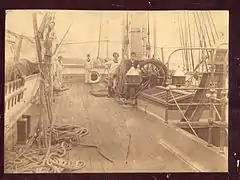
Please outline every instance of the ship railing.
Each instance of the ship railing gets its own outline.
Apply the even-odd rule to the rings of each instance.
[[[23,81],[22,79],[18,79],[7,83],[5,83],[5,99],[4,110],[5,114],[13,108],[20,102],[23,100],[23,95],[25,90]]]
[[[221,43],[219,44],[214,47],[197,47],[181,48],[174,48],[174,49],[169,55],[167,59],[167,62],[164,64],[169,68],[171,60],[172,60],[173,55],[177,53],[177,52],[186,51],[200,51],[205,50],[210,52],[214,52],[213,53],[212,59],[215,59],[215,57],[217,50],[221,48],[226,49],[226,46],[228,46],[228,43]]]
[[[212,134],[213,128],[214,127],[220,127],[220,153],[224,153],[225,139],[228,134],[228,126],[226,120],[226,104],[227,102],[226,93],[222,93],[222,95],[221,99],[216,98],[216,95],[212,94],[207,94],[208,102],[203,102],[205,103],[200,102],[196,103],[191,102],[187,103],[178,103],[179,97],[175,97],[173,93],[183,91],[181,92],[187,91],[191,91],[193,92],[199,90],[209,90],[210,92],[210,88],[190,87],[189,88],[173,87],[170,86],[166,87],[158,86],[157,88],[161,89],[161,90],[165,91],[166,94],[166,98],[164,104],[166,108],[165,109],[165,115],[164,119],[165,123],[169,123],[169,112],[168,112],[173,106],[177,108],[181,114],[182,117],[185,121],[195,136],[199,137],[198,136],[192,125],[193,123],[188,119],[185,117],[184,109],[185,111],[187,107],[192,106],[204,106],[209,109],[208,128],[208,145],[209,147],[213,147],[212,142],[213,132]],[[228,89],[224,88],[213,88],[216,90],[226,91]],[[220,120],[214,120],[217,118],[214,118],[214,113],[217,115]],[[221,106],[221,111],[220,113],[216,107],[217,106]]]

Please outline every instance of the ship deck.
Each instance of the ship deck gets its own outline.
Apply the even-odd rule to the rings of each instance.
[[[106,156],[114,160],[113,164],[101,156],[100,156],[96,149],[84,147],[74,147],[69,153],[69,158],[76,160],[84,160],[86,164],[85,168],[75,172],[127,172],[136,171],[155,172],[192,172],[196,170],[192,168],[187,163],[180,159],[166,148],[160,143],[159,133],[161,133],[159,128],[160,124],[158,119],[136,109],[128,108],[121,106],[113,99],[102,97],[94,97],[89,92],[93,87],[79,83],[77,84],[68,84],[66,85],[69,89],[56,98],[53,108],[53,112],[55,116],[54,124],[59,124],[59,123],[79,125],[89,129],[89,134],[82,139],[82,143],[97,145]],[[129,152],[126,164],[126,158],[128,150],[129,145]],[[131,139],[129,144],[129,134],[131,134]]]

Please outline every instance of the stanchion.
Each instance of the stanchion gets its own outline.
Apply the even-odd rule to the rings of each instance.
[[[226,92],[223,90],[221,93],[222,96],[221,101],[222,107],[221,111],[222,109],[221,115],[222,115],[221,119],[220,128],[220,153],[224,154],[225,138],[225,129],[226,113],[226,105],[227,101],[226,96]]]
[[[215,95],[216,97],[214,86],[212,82],[211,84],[210,92],[211,93],[207,94],[207,98],[209,98],[210,104],[209,116],[208,120],[209,126],[208,141],[208,146],[210,147],[214,146],[212,144],[212,133],[213,125],[214,107]]]
[[[168,116],[169,102],[168,104],[169,98],[168,100],[170,88],[168,87],[166,87],[166,102],[165,115],[165,119],[164,123],[168,123]]]

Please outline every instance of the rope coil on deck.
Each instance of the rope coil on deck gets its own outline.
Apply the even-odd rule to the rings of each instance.
[[[65,171],[72,171],[76,170],[81,169],[85,166],[84,162],[80,160],[74,162],[65,160],[64,158],[69,150],[71,150],[74,145],[77,145],[80,139],[88,134],[88,129],[77,126],[64,125],[58,126],[54,125],[52,129],[52,144],[49,156],[45,158],[45,155],[48,149],[46,148],[39,148],[34,143],[35,147],[31,147],[32,145],[30,141],[29,141],[28,145],[22,146],[19,145],[14,147],[14,151],[6,151],[5,156],[5,170],[10,171],[25,173],[45,173],[43,172],[57,173]],[[32,137],[32,141],[36,141],[36,138]],[[47,134],[49,136],[50,129],[49,127]]]

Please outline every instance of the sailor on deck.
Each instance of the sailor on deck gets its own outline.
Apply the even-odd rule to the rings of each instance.
[[[108,69],[108,95],[111,96],[112,96],[113,91],[116,87],[117,81],[117,75],[119,68],[120,64],[118,58],[119,58],[119,54],[115,52],[113,54],[113,60],[107,61],[109,62],[104,63],[105,67]]]
[[[136,54],[135,52],[131,52],[131,59],[130,60],[126,60],[125,63],[126,63],[125,66],[126,70],[125,74],[129,71],[131,67],[134,67],[136,70],[138,68],[139,62],[137,59]]]
[[[90,81],[91,76],[91,72],[93,68],[93,64],[92,60],[89,53],[88,55],[87,53],[87,60],[85,66],[85,83],[89,83]]]
[[[53,80],[54,90],[60,90],[62,86],[62,72],[63,68],[62,63],[62,56],[59,56],[58,58],[54,60],[53,65]]]
[[[44,31],[43,33],[44,47],[50,50],[51,51],[48,51],[44,54],[51,55],[52,51],[53,48],[54,48],[56,47],[52,47],[57,41],[56,41],[57,39],[54,27],[55,27],[55,23],[56,22],[52,21],[48,24],[48,26]]]
[[[58,66],[59,80],[62,88],[62,81],[63,83],[62,79],[63,67],[63,61],[62,63],[63,58],[64,57],[60,56],[58,58]]]

